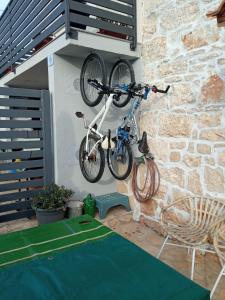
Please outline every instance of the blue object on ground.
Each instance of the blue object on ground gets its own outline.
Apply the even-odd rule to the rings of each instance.
[[[131,209],[129,204],[129,200],[128,196],[118,193],[111,193],[109,194],[98,196],[95,197],[96,203],[96,207],[97,207],[99,211],[99,215],[100,219],[106,218],[105,217],[106,215],[108,210],[113,207],[120,205],[124,206],[129,212]]]

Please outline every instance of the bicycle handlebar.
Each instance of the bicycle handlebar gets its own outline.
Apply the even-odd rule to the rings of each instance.
[[[98,90],[99,90],[100,93],[107,94],[107,95],[114,94],[118,96],[118,97],[124,94],[129,94],[124,90],[122,89],[124,88],[117,86],[119,87],[113,88],[106,85],[104,85],[100,83],[96,80],[90,79],[88,79],[88,83],[92,86]]]
[[[156,86],[152,86],[151,90],[155,93],[160,93],[167,94],[170,88],[170,86],[169,84],[165,90],[158,89]]]
[[[128,95],[129,94],[132,98],[136,96],[139,97],[140,97],[146,100],[150,91],[154,92],[155,93],[161,93],[165,94],[169,92],[170,87],[169,84],[165,90],[159,89],[155,86],[156,85],[151,86],[148,84],[143,85],[139,84],[137,86],[135,82],[134,82],[127,86]]]
[[[111,87],[104,85],[100,83],[95,79],[88,79],[88,83],[98,90],[101,92],[99,93],[108,94],[106,95],[114,94],[118,96],[116,97],[120,97],[122,95],[130,95],[131,97],[132,98],[136,96],[141,97],[146,100],[150,91],[157,93],[167,94],[170,88],[169,84],[165,90],[159,89],[154,85],[152,86],[146,84],[143,86],[140,84],[136,85],[136,83],[134,82],[128,85],[124,84],[123,85],[119,85],[116,87]]]

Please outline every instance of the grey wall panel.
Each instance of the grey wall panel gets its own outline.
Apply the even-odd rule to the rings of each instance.
[[[0,223],[5,222],[7,222],[18,219],[27,218],[31,217],[35,215],[35,212],[31,209],[28,210],[20,211],[7,214],[1,215],[0,216]]]
[[[52,164],[54,154],[52,150],[50,140],[51,140],[50,109],[50,97],[48,91],[44,91],[13,88],[0,88],[0,106],[6,106],[0,109],[0,146],[0,201],[2,204],[0,207],[0,222],[25,217],[32,215],[30,208],[30,203],[33,197],[42,190],[44,185],[53,182],[54,178]],[[21,202],[24,198],[27,200]]]

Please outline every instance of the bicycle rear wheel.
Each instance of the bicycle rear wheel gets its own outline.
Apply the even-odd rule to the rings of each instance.
[[[99,94],[97,90],[92,86],[88,83],[88,79],[95,79],[105,85],[107,81],[107,77],[105,64],[104,61],[98,54],[94,53],[95,54],[90,54],[85,60],[82,67],[81,71],[80,80],[80,84],[81,94],[84,101],[87,105],[91,107],[95,106],[99,104],[103,97],[103,94]]]
[[[115,65],[113,67],[110,74],[109,83],[110,86],[113,87],[123,84],[129,84],[133,82],[135,82],[135,76],[133,68],[131,64],[128,60],[120,59],[122,60],[117,61]],[[123,107],[130,101],[131,97],[126,95],[122,95],[119,101],[114,100],[113,102],[115,106],[119,107]]]
[[[86,146],[86,137],[84,137],[81,143],[79,153],[79,158],[80,168],[82,173],[86,180],[90,182],[90,183],[94,183],[98,182],[101,178],[103,174],[105,166],[105,158],[104,151],[101,146],[102,145],[98,144],[89,156],[89,158],[85,148]],[[98,140],[99,139],[92,135],[90,135],[88,139],[89,140],[88,147],[88,152],[92,151],[91,150]]]
[[[131,148],[129,144],[127,143],[123,143],[121,142],[120,150],[118,152],[118,146],[117,148],[118,141],[116,141],[115,144],[115,149],[108,149],[107,154],[107,161],[109,169],[114,178],[118,180],[124,180],[130,175],[132,168],[133,156]]]

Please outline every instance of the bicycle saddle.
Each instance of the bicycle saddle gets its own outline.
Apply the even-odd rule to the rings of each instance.
[[[144,130],[142,137],[142,138],[139,143],[138,149],[141,153],[146,154],[150,153],[149,152],[149,147],[147,141],[147,134]]]

